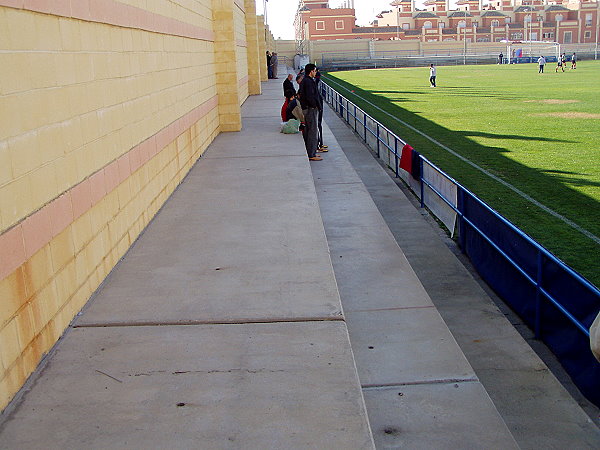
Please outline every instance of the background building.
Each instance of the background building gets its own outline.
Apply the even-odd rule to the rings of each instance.
[[[565,43],[598,43],[598,28],[599,2],[588,0],[492,0],[483,5],[483,0],[458,0],[456,10],[450,10],[449,0],[426,0],[423,10],[416,9],[414,0],[395,0],[390,3],[390,10],[380,12],[368,27],[356,26],[353,2],[347,2],[343,8],[329,8],[329,1],[315,0],[300,0],[295,21],[296,41],[346,39],[402,40],[420,40],[424,42],[458,41],[475,42],[528,41],[543,41]]]

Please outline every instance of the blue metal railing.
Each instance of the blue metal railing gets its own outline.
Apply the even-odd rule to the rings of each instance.
[[[580,331],[589,338],[589,329],[579,320],[556,298],[542,286],[544,272],[543,263],[544,259],[551,261],[569,274],[585,289],[589,290],[591,294],[597,296],[600,305],[600,292],[596,287],[565,264],[518,228],[420,154],[421,175],[419,177],[421,207],[426,206],[425,201],[424,190],[425,186],[455,212],[462,225],[459,229],[464,229],[465,223],[493,248],[536,289],[534,330],[537,338],[541,338],[542,318],[541,310],[543,306],[541,299],[545,299],[559,311]],[[531,275],[487,234],[463,213],[451,200],[447,198],[431,183],[423,177],[423,163],[430,166],[448,181],[456,186],[460,191],[468,193],[486,210],[536,250],[538,254],[536,276]],[[407,143],[356,105],[324,82],[321,85],[323,97],[342,118],[349,124],[360,137],[371,148],[381,157],[382,148],[388,152],[388,162],[393,157],[394,162],[393,167],[396,177],[399,177],[399,162],[400,158],[399,149]],[[464,233],[459,231],[459,244],[464,251],[465,246]],[[369,136],[375,139],[375,146],[369,145]],[[394,144],[388,143],[391,136]],[[370,128],[369,121],[375,126]],[[382,134],[389,138],[382,139]]]

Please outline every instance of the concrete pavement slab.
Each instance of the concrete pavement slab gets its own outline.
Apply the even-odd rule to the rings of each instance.
[[[0,449],[126,448],[197,448],[214,449],[319,448],[364,449],[373,448],[362,397],[355,394],[359,388],[345,326],[342,322],[142,327],[83,328],[72,330],[64,340],[35,384],[1,428]]]
[[[445,381],[477,380],[474,372],[435,308],[432,306],[427,308],[409,308],[397,310],[354,312],[346,312],[346,319],[360,380],[362,386],[381,386],[412,383],[412,384]]]
[[[313,183],[305,156],[291,156],[248,158],[205,158],[197,165],[143,234],[124,260],[111,275],[83,316],[78,319],[78,325],[109,323],[187,323],[201,321],[233,321],[311,318],[335,318],[341,315],[340,303]]]
[[[530,333],[529,345],[515,328],[519,321],[505,306],[501,312],[491,299],[492,293],[482,288],[456,255],[456,245],[440,231],[437,225],[424,210],[416,207],[416,203],[403,185],[399,190],[390,171],[385,170],[350,130],[330,109],[326,107],[325,116],[329,130],[343,146],[343,150],[369,192],[397,241],[494,403],[522,449],[553,448],[600,448],[600,431],[580,407],[581,404],[599,424],[598,409],[586,402],[572,390],[568,392],[548,370],[546,363],[551,364],[552,357],[546,349],[545,363],[535,354],[530,345],[536,346],[537,351],[544,351]],[[560,369],[554,361],[553,372],[561,374]]]
[[[506,450],[519,448],[494,407],[480,383],[476,382],[467,383],[448,383],[413,386],[409,385],[392,388],[368,389],[364,391],[368,411],[375,442],[377,448],[400,448],[429,450],[434,449],[501,449]]]

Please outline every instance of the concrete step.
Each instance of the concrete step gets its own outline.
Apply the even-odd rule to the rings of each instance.
[[[512,435],[402,252],[364,185],[349,162],[329,127],[324,126],[324,139],[330,151],[324,155],[325,161],[311,164],[328,242],[360,380],[367,404],[367,410],[376,446],[380,448],[518,448]],[[338,119],[329,115],[327,121]]]

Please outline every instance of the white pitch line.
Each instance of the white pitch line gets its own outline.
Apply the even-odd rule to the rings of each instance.
[[[329,78],[327,79],[346,91],[351,93],[358,97],[362,100],[401,124],[422,136],[441,148],[493,179],[516,193],[544,211],[562,221],[584,235],[598,244],[600,244],[600,238],[562,215],[544,205],[511,184],[489,172],[453,150],[409,124],[401,120],[364,98],[352,92],[344,86]]]

